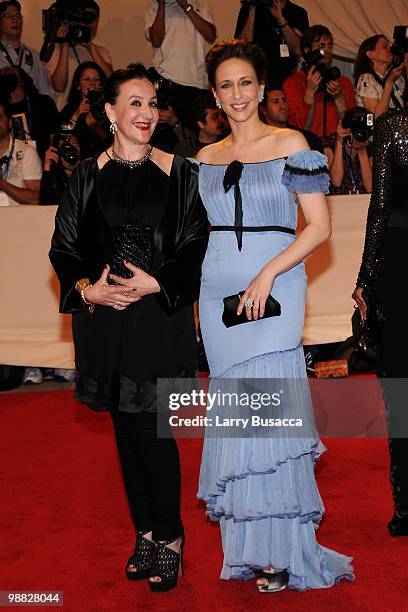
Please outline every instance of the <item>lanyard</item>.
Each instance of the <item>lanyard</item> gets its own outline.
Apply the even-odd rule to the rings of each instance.
[[[2,171],[3,179],[6,180],[8,176],[10,164],[14,153],[15,143],[15,139],[13,136],[12,141],[12,146],[9,155],[4,157],[0,160],[2,165]]]
[[[8,51],[5,46],[1,43],[0,42],[0,47],[10,66],[12,66],[16,65],[20,68],[21,67],[25,49],[25,47],[22,43],[19,50],[18,60],[18,63],[16,64],[15,65]]]
[[[80,63],[81,65],[81,60],[77,51],[76,47],[74,43],[71,43],[71,47],[75,56],[76,60],[79,66]]]
[[[358,186],[359,176],[360,174],[359,169],[357,164],[357,171],[354,175],[352,164],[351,154],[349,155],[345,145],[344,149],[348,170],[349,175],[352,185],[352,193],[355,194],[359,193]]]

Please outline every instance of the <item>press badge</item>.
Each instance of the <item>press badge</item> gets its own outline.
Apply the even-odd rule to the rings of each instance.
[[[289,48],[287,44],[283,43],[281,44],[280,45],[280,57],[282,58],[289,57]]]

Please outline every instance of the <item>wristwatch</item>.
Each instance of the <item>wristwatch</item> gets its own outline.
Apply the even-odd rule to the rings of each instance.
[[[194,10],[194,8],[191,4],[187,4],[186,8],[184,9],[186,13],[188,13],[192,10]]]

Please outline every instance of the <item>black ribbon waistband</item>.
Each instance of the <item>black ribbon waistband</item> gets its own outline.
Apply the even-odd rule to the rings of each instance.
[[[212,226],[210,231],[217,231],[250,232],[259,232],[276,231],[290,234],[295,236],[295,230],[293,229],[281,226],[276,226],[271,226]]]

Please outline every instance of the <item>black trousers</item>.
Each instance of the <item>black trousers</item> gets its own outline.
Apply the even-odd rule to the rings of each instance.
[[[394,502],[401,515],[408,516],[408,324],[407,307],[405,295],[405,288],[408,271],[408,229],[390,228],[387,232],[383,248],[376,287],[376,296],[385,316],[385,321],[380,337],[378,356],[378,374],[382,384],[389,429],[389,447],[391,463],[390,478],[393,489]]]
[[[173,438],[157,438],[156,428],[157,420],[156,414],[144,412],[134,413],[117,412],[111,414],[113,422],[119,456],[129,505],[136,529],[140,531],[153,531],[153,539],[158,540],[174,540],[184,533],[180,513],[180,465],[178,449],[176,442]]]

